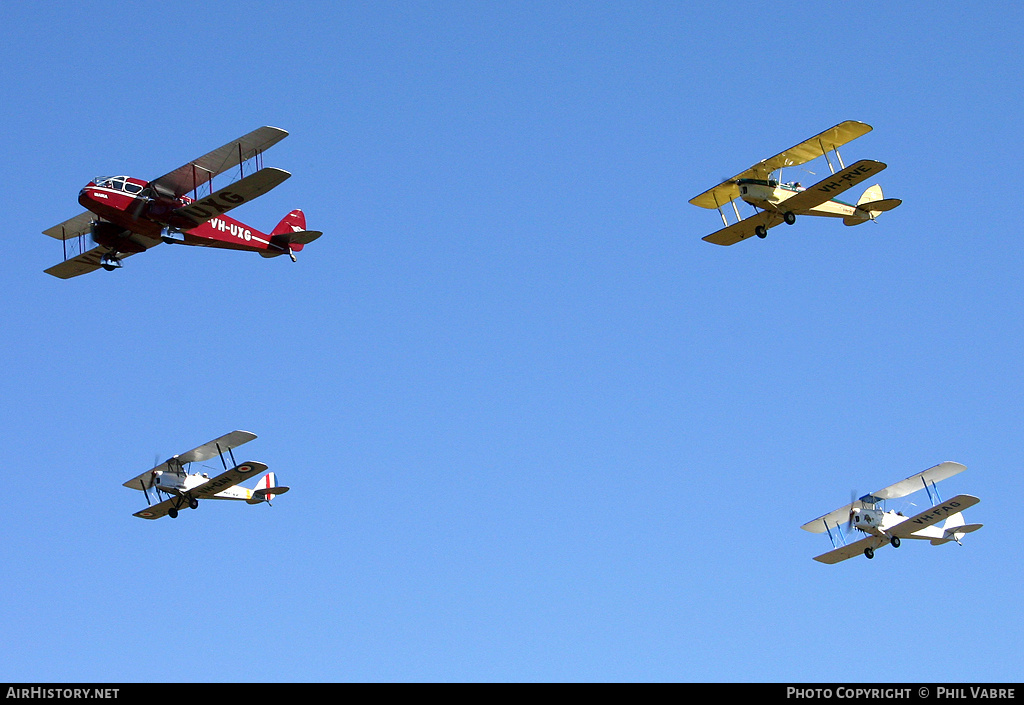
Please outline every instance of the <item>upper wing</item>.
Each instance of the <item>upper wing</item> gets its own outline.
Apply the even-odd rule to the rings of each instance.
[[[782,218],[778,213],[769,211],[761,211],[756,214],[706,236],[702,239],[711,243],[726,246],[731,245],[750,237],[755,234],[755,230],[759,225],[768,229],[776,226],[783,222]]]
[[[267,470],[268,466],[260,462],[248,461],[226,471],[189,491],[188,494],[198,499],[208,498]]]
[[[865,497],[867,502],[872,498],[879,500],[896,499],[925,488],[926,484],[933,483],[949,478],[964,471],[966,467],[959,463],[947,461],[914,475]]]
[[[736,181],[741,178],[752,178],[743,176],[748,172],[744,172],[728,180],[724,181],[716,186],[689,200],[691,204],[710,209],[716,209],[739,197],[740,193]]]
[[[44,234],[57,239],[64,240],[68,240],[89,233],[91,228],[91,224],[98,219],[96,215],[87,211],[72,218],[64,222],[43,231]]]
[[[248,431],[236,430],[168,460],[124,483],[124,486],[134,489],[143,490],[152,486],[152,474],[157,471],[164,471],[168,469],[168,463],[173,462],[182,465],[193,462],[202,462],[214,457],[255,439],[256,435]]]
[[[814,185],[781,202],[777,207],[781,209],[796,212],[808,210],[817,206],[831,199],[855,185],[865,180],[887,167],[884,163],[871,160],[860,160],[854,164],[826,178]]]
[[[902,481],[877,492],[865,496],[851,503],[813,520],[800,527],[812,533],[822,533],[826,531],[825,524],[830,528],[847,521],[852,508],[862,508],[869,504],[874,504],[882,500],[899,498],[924,488],[924,482],[937,482],[957,474],[965,470],[965,466],[958,463],[947,461],[912,476]]]
[[[803,525],[801,529],[814,533],[824,533],[827,529],[830,530],[841,524],[845,523],[849,520],[851,509],[865,506],[859,499],[857,501],[839,508],[827,514],[817,518]]]
[[[291,176],[289,172],[272,167],[268,167],[259,170],[209,196],[173,211],[174,215],[186,218],[197,226],[217,216],[241,205],[267,192]]]
[[[857,121],[844,121],[774,156],[764,160],[690,200],[691,204],[706,208],[716,208],[740,196],[735,181],[745,178],[766,179],[773,172],[784,167],[804,164],[871,131],[871,126]]]
[[[814,560],[828,564],[834,564],[863,553],[866,548],[876,549],[889,542],[885,537],[868,536],[853,543],[842,546],[819,556],[814,557]]]
[[[891,535],[903,538],[910,537],[919,530],[929,527],[950,516],[977,504],[981,501],[976,497],[968,495],[960,495],[930,508],[898,524],[887,532]]]
[[[773,172],[781,168],[803,164],[822,156],[828,152],[846,144],[872,130],[872,126],[856,121],[844,121],[756,165],[749,170],[755,174],[750,178],[765,178]]]
[[[271,147],[288,135],[287,131],[274,127],[264,126],[172,171],[150,182],[149,185],[162,194],[167,195],[180,196],[194,190],[214,177],[238,165]]]

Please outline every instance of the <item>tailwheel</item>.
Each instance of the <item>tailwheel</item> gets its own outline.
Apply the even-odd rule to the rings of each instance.
[[[783,215],[783,220],[787,225],[791,225],[795,223],[796,217],[794,213],[786,211]]]
[[[864,551],[864,555],[869,559],[873,559],[874,555],[874,549],[870,547],[866,547]]]
[[[890,538],[890,543],[893,548],[898,548],[901,544],[900,538],[895,536]]]

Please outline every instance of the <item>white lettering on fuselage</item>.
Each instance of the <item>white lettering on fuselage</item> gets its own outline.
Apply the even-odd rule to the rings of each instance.
[[[219,218],[214,218],[209,221],[209,225],[214,228],[223,233],[229,233],[233,236],[249,242],[252,238],[252,231],[234,223],[228,223]]]

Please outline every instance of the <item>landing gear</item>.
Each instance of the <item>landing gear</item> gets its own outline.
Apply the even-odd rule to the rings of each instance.
[[[178,514],[178,510],[177,509],[172,507],[168,510],[168,514],[172,519],[177,518]]]
[[[899,548],[899,547],[901,543],[900,538],[895,536],[890,539],[890,543],[893,548]]]
[[[118,268],[122,267],[121,259],[112,253],[107,253],[102,256],[100,263],[101,267],[107,271],[113,271]]]
[[[193,497],[189,497],[188,504],[190,508],[194,510],[198,508],[198,500]]]
[[[767,229],[762,225],[756,225],[754,231],[758,238],[763,239],[767,237]]]
[[[796,222],[796,217],[794,213],[788,211],[783,214],[783,218],[784,222],[788,225],[792,225]]]
[[[870,547],[866,547],[864,551],[864,555],[869,559],[873,559],[874,555],[874,549]]]

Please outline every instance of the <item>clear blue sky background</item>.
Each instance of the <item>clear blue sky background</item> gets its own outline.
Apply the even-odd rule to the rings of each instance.
[[[1015,521],[1022,491],[1022,223],[1015,176],[1022,154],[1019,3],[714,3],[404,2],[194,3],[161,8],[97,3],[5,3],[0,10],[0,123],[6,168],[2,316],[0,551],[0,681],[996,681],[1021,679],[1020,530]],[[98,173],[154,178],[265,123],[292,133],[265,158],[293,178],[233,215],[264,231],[297,206],[324,235],[292,262],[244,253],[163,246],[128,260],[122,270],[60,281],[42,272],[62,258],[61,245],[40,232],[78,213],[77,190]],[[721,220],[687,199],[758,161],[848,118],[875,128],[842,151],[846,162],[869,157],[889,164],[878,182],[904,206],[856,229],[813,217],[726,249],[701,241]],[[811,560],[831,544],[798,528],[813,517],[947,459],[969,469],[939,486],[945,498],[964,491],[983,500],[967,517],[986,526],[960,546],[915,542],[829,567]],[[152,523],[131,517],[145,499],[121,484],[161,460],[236,428],[260,436],[235,455],[267,463],[293,491],[270,507],[221,502]]]

